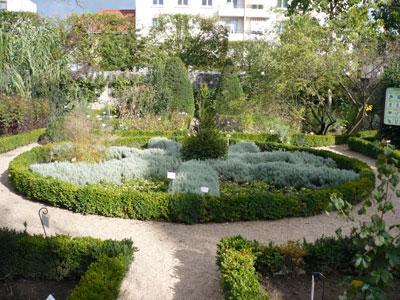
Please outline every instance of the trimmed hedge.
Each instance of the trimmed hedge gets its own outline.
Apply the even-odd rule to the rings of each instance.
[[[131,130],[116,130],[114,133],[119,137],[111,143],[115,146],[145,146],[148,140],[152,137],[161,136],[175,139],[179,142],[183,141],[189,132],[185,130],[169,131],[153,131]],[[347,143],[349,136],[339,135],[321,135],[299,134],[300,135],[295,135],[290,138],[292,144],[305,147],[320,147]],[[279,135],[266,133],[254,133],[232,132],[222,132],[222,135],[232,143],[243,141],[266,143],[270,142],[279,143],[280,141]]]
[[[348,141],[348,145],[351,150],[361,153],[369,157],[376,159],[380,156],[379,155],[383,154],[383,150],[380,146],[378,141],[370,141],[366,139],[357,137],[351,137]],[[394,157],[395,158],[399,161],[398,165],[400,168],[400,150],[395,150],[391,151]]]
[[[331,193],[341,194],[345,200],[355,204],[360,202],[370,195],[375,186],[375,177],[368,165],[360,161],[330,152],[271,143],[257,144],[262,150],[279,149],[307,151],[311,153],[335,160],[339,168],[346,169],[351,169],[360,174],[360,178],[345,183],[335,187],[312,190],[306,189],[290,192],[253,191],[245,189],[239,193],[229,196],[223,194],[219,197],[208,195],[200,195],[160,192],[141,192],[128,185],[117,186],[96,184],[81,186],[71,184],[49,177],[44,177],[30,171],[29,166],[35,163],[47,163],[51,146],[38,147],[20,155],[10,163],[9,174],[11,182],[16,191],[32,199],[54,206],[65,208],[79,213],[145,220],[153,219],[187,223],[224,222],[278,219],[288,217],[303,217],[319,214],[327,208]]]
[[[103,241],[88,237],[76,238],[60,235],[45,238],[39,235],[29,235],[25,232],[18,232],[6,229],[0,229],[0,278],[27,278],[56,280],[81,278],[78,285],[74,289],[68,299],[117,299],[121,283],[133,259],[133,249],[131,240],[116,241],[110,240]]]
[[[22,146],[32,143],[37,142],[39,138],[45,131],[45,129],[37,129],[30,132],[23,133],[15,135],[9,136],[0,136],[0,153],[4,153],[15,149]]]
[[[313,243],[298,243],[290,242],[284,245],[278,246],[271,243],[268,245],[262,245],[255,241],[248,241],[239,236],[223,238],[217,246],[217,264],[220,268],[225,299],[268,299],[268,295],[261,291],[259,280],[260,275],[267,276],[272,276],[275,274],[286,274],[295,273],[299,271],[305,271],[310,272],[321,271],[326,274],[334,272],[346,274],[350,274],[354,273],[354,267],[352,259],[358,251],[355,247],[350,238],[322,238]]]

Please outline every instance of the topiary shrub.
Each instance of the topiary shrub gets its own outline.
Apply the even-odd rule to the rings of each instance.
[[[164,80],[168,105],[168,110],[175,112],[185,112],[189,114],[189,115],[193,115],[194,111],[194,101],[193,90],[191,82],[186,67],[179,57],[171,57],[166,61],[164,73]]]
[[[206,104],[203,104],[201,110],[200,123],[196,134],[187,138],[183,143],[181,151],[183,158],[187,160],[196,159],[200,160],[209,159],[215,159],[225,157],[228,151],[228,145],[223,136],[220,132],[216,125],[215,118],[215,112],[209,102],[206,108]]]
[[[229,63],[224,66],[222,72],[221,77],[216,90],[215,100],[216,108],[216,113],[223,115],[234,115],[240,113],[240,108],[242,104],[244,95],[243,90],[239,78],[234,69],[233,64]]]

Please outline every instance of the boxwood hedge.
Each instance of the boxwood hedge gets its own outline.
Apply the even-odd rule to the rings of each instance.
[[[37,142],[39,138],[45,131],[45,129],[39,129],[24,133],[10,136],[0,136],[0,153],[2,153],[10,151],[22,146],[32,143]]]
[[[268,294],[262,292],[259,280],[260,275],[267,276],[272,276],[275,274],[288,274],[303,271],[309,272],[322,271],[326,275],[332,272],[346,274],[350,274],[355,272],[352,259],[356,254],[358,249],[356,249],[350,238],[322,238],[313,243],[309,243],[305,242],[301,243],[290,242],[286,244],[278,246],[271,243],[267,245],[263,245],[255,241],[248,241],[239,236],[222,239],[217,247],[217,263],[220,268],[225,299],[268,299]]]
[[[152,131],[130,130],[117,130],[115,133],[117,137],[112,143],[112,145],[119,146],[144,146],[151,137],[160,136],[176,139],[179,142],[183,140],[188,133],[188,130],[166,131]],[[320,147],[347,143],[348,136],[342,135],[321,135],[300,134],[290,137],[291,144],[306,147]],[[279,142],[280,138],[277,134],[261,133],[226,132],[222,132],[223,136],[231,143],[233,143],[244,140],[247,141],[263,143],[270,142]]]
[[[86,237],[72,238],[68,236],[60,235],[45,238],[39,235],[29,235],[25,232],[18,232],[7,229],[0,229],[0,278],[24,278],[58,280],[65,279],[80,279],[79,283],[73,290],[69,298],[70,300],[101,299],[117,299],[121,283],[133,259],[133,249],[131,240],[116,241],[110,240],[102,241],[97,239]]]
[[[187,223],[224,222],[278,219],[288,217],[310,216],[321,213],[327,208],[331,193],[341,194],[344,199],[354,204],[360,202],[370,195],[375,185],[375,177],[368,165],[360,161],[330,152],[271,143],[257,143],[262,150],[274,149],[301,150],[335,160],[339,168],[346,169],[351,169],[360,174],[360,178],[345,183],[335,187],[312,190],[306,189],[290,192],[278,192],[245,190],[232,196],[223,195],[217,196],[159,192],[141,192],[128,185],[117,186],[96,184],[80,186],[71,184],[49,177],[44,177],[30,171],[29,166],[35,163],[44,163],[48,161],[50,146],[38,147],[22,154],[16,158],[10,163],[9,172],[10,180],[15,190],[30,199],[39,201],[53,206],[65,208],[79,213],[145,220],[162,220]]]

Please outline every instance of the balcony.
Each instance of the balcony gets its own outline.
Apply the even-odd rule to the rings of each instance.
[[[245,9],[245,5],[244,0],[231,0],[231,2],[223,4],[218,7],[218,15],[221,17],[244,17]]]

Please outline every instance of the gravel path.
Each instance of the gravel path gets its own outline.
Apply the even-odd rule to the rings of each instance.
[[[216,299],[222,299],[222,291],[220,287],[219,273],[215,261],[216,245],[222,237],[235,235],[239,234],[248,239],[256,239],[261,242],[273,241],[277,243],[281,243],[291,240],[300,240],[304,238],[311,241],[322,236],[333,235],[335,230],[341,226],[345,231],[349,226],[336,218],[335,213],[329,216],[325,214],[307,218],[295,218],[272,221],[240,222],[237,223],[186,225],[157,222],[149,222],[111,218],[90,215],[86,216],[61,209],[49,207],[50,223],[49,233],[68,234],[74,236],[90,236],[105,239],[109,238],[116,239],[130,238],[139,249],[128,275],[122,284],[120,299],[183,299],[187,300]],[[19,154],[30,149],[36,145],[29,145],[4,154],[0,154],[0,210],[1,214],[0,227],[5,227],[23,230],[25,220],[28,225],[28,233],[43,233],[38,218],[38,210],[43,206],[38,203],[32,202],[12,192],[9,187],[7,169],[10,161]],[[359,154],[349,151],[345,146],[333,146],[328,149],[358,158],[373,166],[374,161]],[[399,215],[389,217],[388,221],[392,223]],[[400,211],[400,206],[397,202],[397,211]]]

